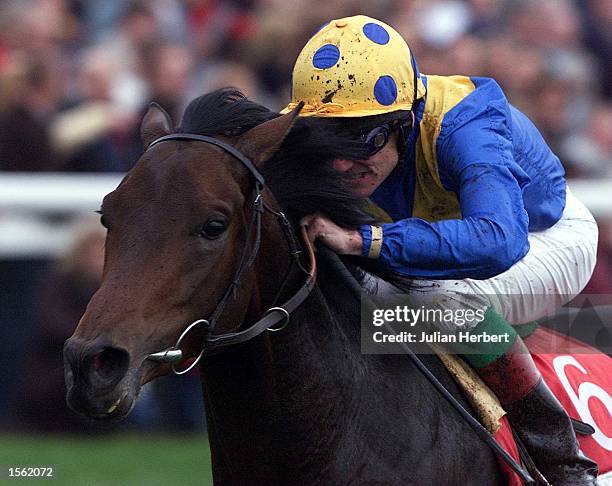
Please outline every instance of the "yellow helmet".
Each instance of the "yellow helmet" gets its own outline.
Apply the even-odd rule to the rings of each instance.
[[[300,116],[337,117],[361,117],[383,114],[401,110],[410,110],[414,101],[424,96],[425,88],[419,76],[416,63],[406,42],[392,27],[378,20],[361,15],[331,21],[322,27],[308,42],[299,55],[294,66],[292,81],[292,101],[281,113],[289,112],[301,101],[306,102]]]

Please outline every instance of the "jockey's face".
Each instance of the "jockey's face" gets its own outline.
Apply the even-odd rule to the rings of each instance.
[[[395,131],[390,135],[388,143],[381,150],[365,160],[353,160],[338,158],[333,161],[333,165],[334,169],[344,174],[349,186],[355,195],[362,198],[366,198],[370,196],[390,174],[397,165],[399,156],[398,152],[397,143],[398,132]]]

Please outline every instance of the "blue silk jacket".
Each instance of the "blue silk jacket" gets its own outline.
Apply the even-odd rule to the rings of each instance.
[[[566,184],[562,165],[547,145],[537,129],[527,117],[509,103],[498,84],[490,78],[455,76],[421,76],[428,90],[426,96],[415,108],[416,124],[408,138],[405,158],[370,198],[371,210],[383,223],[383,244],[379,259],[396,272],[416,278],[457,279],[469,278],[484,279],[500,274],[522,258],[529,251],[528,232],[546,230],[559,220],[564,209]],[[364,242],[363,255],[367,257],[371,242],[370,226],[360,228]]]

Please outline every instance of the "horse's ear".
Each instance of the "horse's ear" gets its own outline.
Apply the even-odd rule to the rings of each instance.
[[[236,144],[236,148],[250,158],[256,166],[260,166],[264,162],[269,159],[280,146],[288,133],[303,105],[301,102],[298,106],[288,113],[263,123],[251,129],[242,135]]]
[[[172,130],[172,122],[170,117],[168,114],[159,104],[152,102],[149,106],[148,110],[144,116],[140,130],[141,137],[144,147],[146,148],[156,139],[162,136],[170,134]]]

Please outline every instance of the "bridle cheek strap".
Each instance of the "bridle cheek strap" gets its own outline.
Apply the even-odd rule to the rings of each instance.
[[[306,299],[310,293],[316,282],[316,259],[312,245],[306,233],[305,227],[302,227],[302,237],[309,259],[309,270],[306,280],[299,290],[289,299],[281,305],[268,310],[264,316],[246,329],[242,331],[220,335],[209,335],[206,339],[205,351],[207,352],[220,348],[245,342],[257,336],[267,330],[273,331],[280,330],[274,328],[280,324],[283,328],[287,324],[290,314],[300,306]]]

